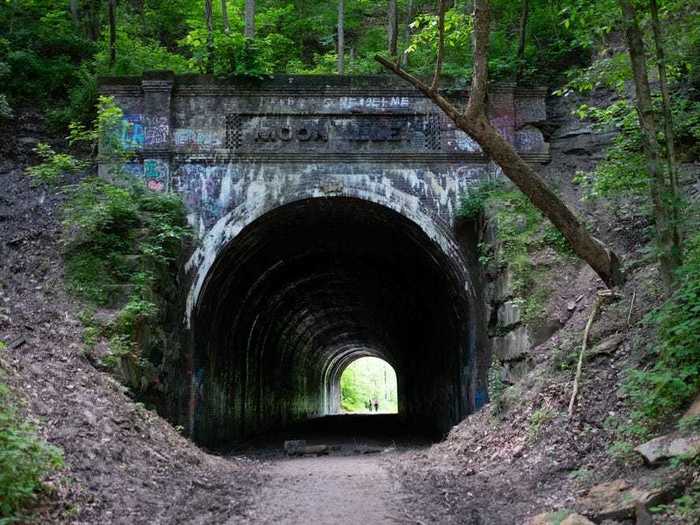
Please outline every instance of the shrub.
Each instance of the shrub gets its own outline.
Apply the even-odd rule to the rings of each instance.
[[[42,159],[41,163],[37,165],[29,167],[27,170],[28,175],[37,182],[52,185],[58,183],[60,179],[66,175],[76,173],[86,168],[86,164],[69,154],[57,153],[48,145],[40,142],[34,150],[37,155]]]
[[[43,477],[63,466],[62,452],[57,448],[48,444],[38,437],[33,426],[21,420],[11,403],[10,390],[0,382],[0,515],[4,516],[0,523],[10,523],[20,519],[19,513],[34,499],[37,492],[41,489]]]
[[[626,385],[634,407],[633,420],[652,428],[688,403],[696,394],[700,388],[700,235],[697,234],[690,240],[685,262],[679,273],[679,289],[666,304],[652,314],[649,321],[657,327],[658,339],[657,344],[650,350],[650,356],[653,360],[653,366],[648,370],[639,370],[632,373]]]

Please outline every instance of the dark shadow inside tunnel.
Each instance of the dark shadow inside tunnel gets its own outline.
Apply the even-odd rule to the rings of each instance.
[[[212,266],[200,294],[193,319],[195,381],[192,396],[193,439],[208,446],[221,446],[301,421],[337,413],[339,377],[350,362],[364,356],[375,356],[391,364],[398,378],[399,418],[404,427],[441,435],[473,409],[473,375],[475,344],[468,274],[461,256],[449,254],[418,225],[403,215],[384,206],[355,198],[334,197],[300,200],[272,210],[246,227],[224,248]]]

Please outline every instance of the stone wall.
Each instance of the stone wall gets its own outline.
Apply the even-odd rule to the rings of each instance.
[[[338,229],[348,236],[368,225],[347,213],[352,209],[376,217],[377,239],[367,230],[367,245],[346,253],[344,247],[333,248],[345,257],[367,250],[363,273],[373,264],[401,266],[401,259],[390,253],[394,237],[403,257],[418,258],[423,269],[439,281],[441,272],[450,277],[435,292],[434,307],[444,313],[443,323],[451,333],[439,340],[439,319],[430,319],[416,336],[419,340],[431,332],[444,346],[437,355],[433,379],[419,397],[406,390],[404,412],[424,419],[439,411],[441,432],[486,401],[486,369],[489,362],[488,345],[483,336],[482,289],[469,258],[476,252],[475,241],[460,239],[455,230],[460,197],[474,185],[501,175],[475,144],[421,94],[390,77],[279,77],[257,80],[216,80],[206,77],[179,77],[157,71],[140,78],[102,78],[101,93],[113,96],[124,112],[123,143],[134,152],[134,159],[124,168],[155,191],[172,191],[181,194],[198,241],[186,265],[183,307],[183,340],[190,342],[189,370],[182,372],[182,387],[190,390],[187,414],[191,430],[205,441],[225,440],[227,431],[239,437],[278,423],[324,413],[332,404],[327,398],[334,387],[322,378],[338,375],[330,363],[342,363],[360,354],[388,356],[400,376],[416,381],[421,372],[398,348],[399,334],[381,335],[383,328],[370,322],[372,337],[327,347],[306,369],[315,371],[307,376],[300,367],[283,401],[272,392],[262,394],[271,378],[250,379],[251,372],[263,366],[247,354],[242,361],[223,359],[223,352],[245,352],[240,345],[269,345],[236,332],[212,334],[211,329],[225,330],[228,322],[220,313],[238,300],[232,295],[228,307],[216,298],[238,289],[228,273],[255,289],[274,269],[273,259],[286,249],[279,225],[261,228],[275,217],[317,232],[320,242],[335,244],[327,230],[303,217],[303,213],[315,213],[319,221],[338,220]],[[546,117],[542,90],[518,90],[506,85],[493,87],[489,97],[490,119],[531,163],[548,160],[548,147],[536,125]],[[391,286],[407,288],[404,302],[423,301],[419,309],[431,318],[429,293],[419,276],[402,275]],[[245,238],[251,253],[260,248],[257,266],[236,274]],[[358,299],[345,283],[337,290],[363,303],[365,314],[352,313],[353,322],[380,307],[364,296]],[[517,324],[514,306],[504,303],[500,315],[505,323]],[[313,304],[308,319],[325,318],[329,311]],[[459,88],[445,93],[458,101],[467,99],[468,91]],[[397,302],[394,306],[408,320],[413,314]],[[265,400],[246,401],[252,388]],[[281,245],[277,253],[266,245],[273,240]],[[321,247],[308,244],[307,251],[320,254]],[[264,422],[254,412],[270,414]],[[239,330],[256,330],[252,322]],[[415,356],[431,350],[414,348]],[[315,336],[307,340],[307,346],[316,344]],[[312,348],[304,347],[294,360]],[[221,366],[234,367],[224,375]],[[307,246],[303,235],[296,243]]]

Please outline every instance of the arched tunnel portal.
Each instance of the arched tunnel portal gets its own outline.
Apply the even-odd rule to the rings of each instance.
[[[336,412],[338,380],[346,365],[361,356],[378,356],[392,365],[398,375],[399,417],[407,425],[441,434],[474,409],[477,339],[475,306],[478,302],[465,261],[458,247],[448,253],[443,246],[455,242],[439,231],[431,237],[419,224],[400,212],[370,201],[348,197],[318,197],[295,201],[268,211],[246,226],[221,249],[209,270],[198,295],[192,318],[195,378],[193,392],[192,435],[197,442],[212,446],[221,445],[302,420]]]

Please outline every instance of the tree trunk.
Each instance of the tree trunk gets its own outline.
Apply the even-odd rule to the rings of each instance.
[[[205,19],[207,30],[207,48],[206,67],[207,73],[211,73],[212,71],[213,40],[213,27],[212,0],[205,0]]]
[[[100,0],[89,0],[88,17],[88,27],[89,37],[92,41],[96,41],[100,39],[100,4],[101,4]]]
[[[116,61],[116,0],[109,0],[108,3],[109,31],[109,54],[110,52],[109,64],[110,70],[113,69]]]
[[[407,47],[409,46],[411,34],[411,30],[410,26],[413,15],[413,0],[408,0],[408,3],[406,15],[406,21],[404,33],[405,45]],[[401,61],[402,66],[405,67],[408,65],[408,54],[405,50],[402,54]]]
[[[626,37],[631,61],[636,92],[636,104],[650,179],[650,187],[655,219],[656,239],[661,276],[667,293],[672,292],[675,279],[675,270],[680,264],[680,246],[675,243],[678,237],[672,215],[672,193],[663,171],[660,145],[657,139],[657,129],[648,77],[644,42],[634,6],[630,0],[618,0],[622,10]]]
[[[227,4],[227,0],[221,0],[221,6],[224,32],[228,34],[230,31],[230,26],[228,14]]]
[[[393,57],[397,55],[398,37],[398,23],[397,0],[388,0],[388,54]]]
[[[338,0],[338,11],[337,34],[337,67],[339,75],[344,75],[345,50],[344,49],[345,45],[344,38],[344,0]]]
[[[79,8],[79,0],[69,0],[69,7],[71,15],[72,20],[76,28],[80,27]]]
[[[527,26],[529,15],[529,0],[522,0],[521,13],[519,25],[519,39],[516,60],[517,67],[516,72],[516,84],[518,84],[521,80],[524,67],[524,61],[526,42]]]
[[[440,107],[459,129],[463,130],[479,144],[486,155],[499,165],[503,172],[553,224],[565,237],[577,255],[591,266],[606,284],[611,287],[622,283],[623,279],[618,258],[614,253],[590,234],[577,216],[547,185],[541,177],[520,157],[511,144],[507,142],[490,122],[486,114],[490,9],[488,0],[474,0],[474,30],[472,34],[474,58],[471,89],[467,109],[463,112],[441,94],[436,86],[428,86],[424,82],[403,70],[400,66],[380,56],[375,57],[385,67],[411,83]],[[437,64],[442,64],[442,57],[438,56]],[[444,49],[443,45],[439,44],[438,49]],[[444,27],[439,34],[444,35]]]
[[[650,0],[651,19],[656,51],[662,100],[664,123],[664,130],[671,195],[673,200],[672,204],[673,220],[675,225],[674,232],[676,236],[675,242],[679,249],[682,247],[682,238],[679,230],[680,222],[678,179],[675,151],[675,137],[673,125],[673,119],[667,71],[667,60],[664,42],[664,38],[659,18],[657,0]]]
[[[245,11],[244,15],[245,21],[244,36],[247,38],[255,38],[255,11],[256,9],[255,0],[245,0]]]

